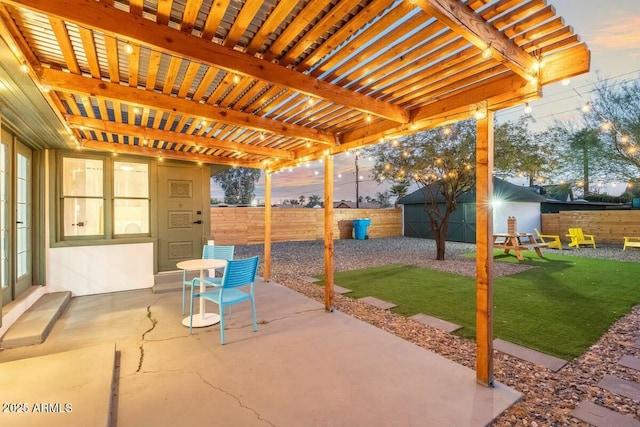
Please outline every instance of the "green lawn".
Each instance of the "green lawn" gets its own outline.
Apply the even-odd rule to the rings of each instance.
[[[566,359],[578,357],[603,334],[614,321],[628,313],[632,307],[640,301],[640,263],[573,257],[545,253],[545,259],[526,254],[524,263],[537,267],[518,274],[496,278],[494,282],[494,336],[499,338]],[[475,340],[475,278],[404,265],[389,265],[370,269],[335,273],[335,284],[354,290],[346,296],[354,298],[373,296],[399,305],[392,311],[405,316],[424,313],[464,326],[457,334]],[[496,262],[513,262],[514,258],[499,251],[496,255]]]

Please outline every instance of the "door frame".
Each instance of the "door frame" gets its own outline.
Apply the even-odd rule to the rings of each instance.
[[[183,260],[191,258],[200,258],[202,245],[211,238],[210,211],[210,171],[208,167],[180,162],[165,162],[157,164],[156,172],[157,192],[156,218],[157,230],[157,260],[156,264],[158,272],[176,270],[174,263]],[[201,220],[202,224],[193,233],[190,239],[192,243],[192,252],[188,256],[165,261],[162,259],[164,249],[162,245],[168,244],[168,234],[162,225],[167,223],[167,219],[160,218],[164,215],[168,215],[170,210],[167,198],[167,188],[163,183],[163,174],[168,168],[181,173],[177,175],[183,177],[187,175],[185,169],[190,169],[200,182],[200,190],[194,185],[191,199],[193,200],[193,220]],[[195,213],[201,211],[200,216]]]

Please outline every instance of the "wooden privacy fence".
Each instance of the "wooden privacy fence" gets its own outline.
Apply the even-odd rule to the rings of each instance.
[[[211,223],[211,234],[214,238],[216,244],[235,245],[257,244],[264,242],[264,208],[256,207],[212,207],[210,211]],[[272,226],[272,242],[314,240],[324,240],[324,209],[312,208],[272,208],[271,222]],[[368,237],[373,238],[397,236],[402,236],[402,208],[392,209],[334,209],[334,223],[333,230],[335,239],[352,239],[352,220],[358,218],[371,218],[371,223],[367,230]]]
[[[569,228],[573,228],[578,227],[583,229],[584,233],[593,234],[597,245],[598,243],[608,244],[618,244],[622,245],[624,241],[624,236],[640,236],[640,210],[600,210],[596,211],[565,211],[558,213],[541,215],[541,223],[542,233],[547,234],[558,234],[563,242],[568,242],[571,240],[566,237]]]

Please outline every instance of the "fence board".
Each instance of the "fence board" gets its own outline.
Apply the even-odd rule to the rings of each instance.
[[[236,245],[264,243],[264,208],[242,207],[212,207],[210,215],[211,221],[211,233],[217,244]],[[272,208],[272,242],[289,241],[320,240],[324,239],[324,209],[298,208]],[[352,220],[358,218],[371,218],[371,224],[368,228],[367,235],[371,238],[402,236],[402,211],[399,207],[395,209],[334,209],[334,238],[347,239],[352,238]]]
[[[587,234],[593,234],[597,245],[598,243],[608,244],[618,244],[622,246],[625,236],[640,236],[640,210],[604,210],[600,211],[565,211],[553,214],[541,214],[541,226],[543,234],[558,234],[563,242],[570,242],[566,236],[569,228],[580,227]]]

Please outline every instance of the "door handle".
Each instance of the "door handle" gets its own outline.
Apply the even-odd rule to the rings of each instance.
[[[16,221],[16,224],[23,224],[23,222],[21,221]]]
[[[72,226],[78,226],[80,227],[85,226],[85,222],[79,222],[75,224],[72,224]]]
[[[193,224],[201,224],[203,223],[202,220],[196,220],[198,221],[194,221]]]

